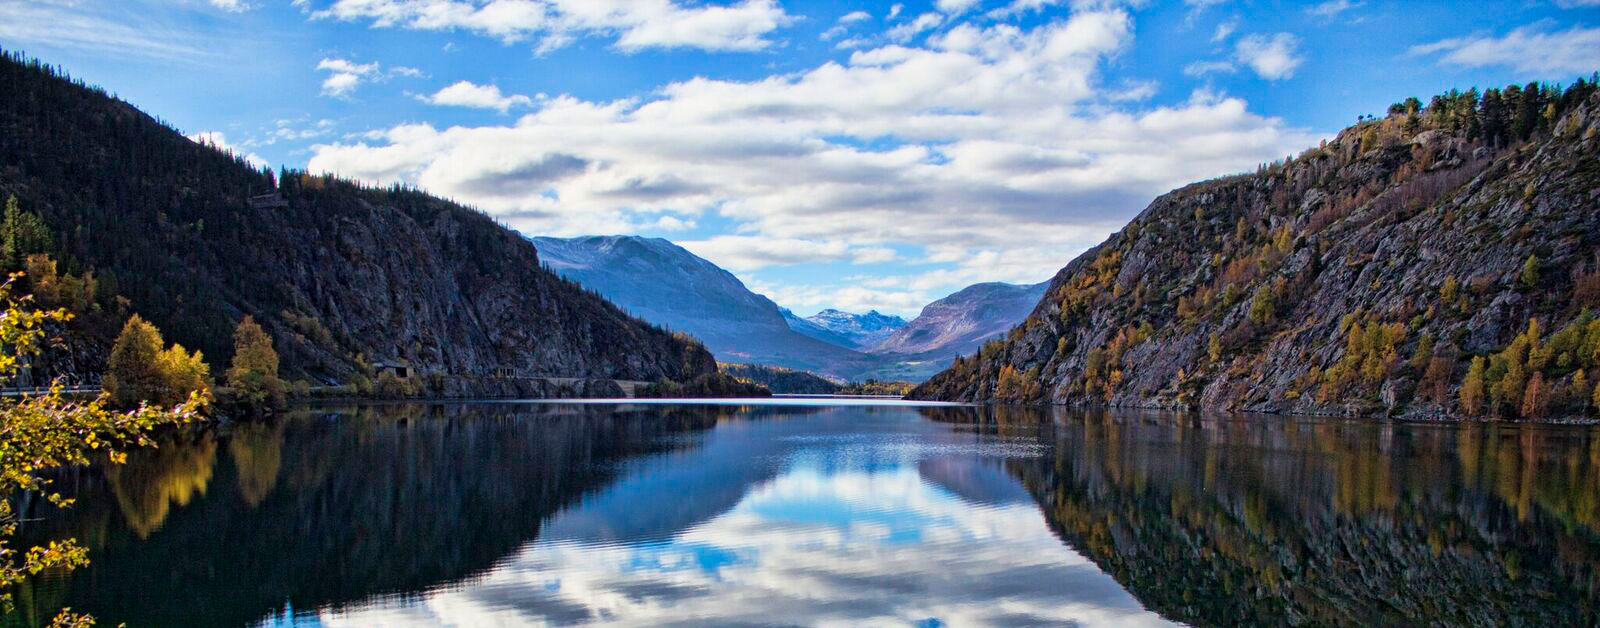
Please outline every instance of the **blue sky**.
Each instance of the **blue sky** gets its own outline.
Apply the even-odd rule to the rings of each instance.
[[[752,287],[805,315],[825,307],[913,314],[924,304],[976,281],[1041,282],[1170,188],[1289,155],[1404,96],[1530,80],[1567,81],[1600,68],[1600,0],[1447,2],[1178,0],[1171,2],[1036,0],[905,0],[896,3],[811,0],[11,0],[0,4],[0,44],[56,63],[180,128],[262,161],[377,182],[404,181],[483,209],[530,235],[635,233],[669,238],[734,271]]]

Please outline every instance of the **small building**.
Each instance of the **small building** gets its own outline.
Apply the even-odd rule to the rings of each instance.
[[[380,361],[372,364],[375,376],[380,377],[385,373],[389,373],[401,379],[408,379],[419,374],[417,369],[409,365],[398,362]]]
[[[276,192],[267,192],[269,193],[251,195],[249,198],[250,205],[255,209],[280,209],[288,207],[288,203],[281,195]]]

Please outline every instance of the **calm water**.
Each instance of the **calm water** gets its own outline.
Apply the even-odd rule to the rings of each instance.
[[[1285,625],[1595,625],[1600,622],[1600,432],[1593,428],[1411,425],[1281,419],[1203,420],[1152,415],[833,405],[746,406],[469,404],[331,408],[298,413],[282,421],[187,433],[108,471],[88,470],[60,480],[80,497],[78,506],[63,514],[33,506],[25,539],[72,535],[91,548],[92,567],[25,587],[9,624],[30,624],[63,605],[93,613],[107,626],[264,626],[817,625],[826,626]]]

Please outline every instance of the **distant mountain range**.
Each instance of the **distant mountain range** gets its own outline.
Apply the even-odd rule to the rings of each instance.
[[[731,273],[665,239],[630,236],[589,236],[572,238],[530,237],[547,268],[594,291],[633,315],[672,330],[685,332],[701,340],[721,361],[762,364],[805,370],[846,378],[856,377],[871,370],[878,360],[844,345],[821,340],[793,330],[778,306],[766,297],[751,291]]]
[[[870,351],[876,345],[907,325],[907,321],[899,316],[885,315],[873,310],[865,314],[856,314],[833,309],[826,309],[810,317],[800,318],[784,307],[782,311],[791,328],[803,334],[842,346]]]
[[[589,236],[572,238],[531,237],[546,267],[591,289],[639,318],[698,337],[720,360],[804,370],[850,380],[869,378],[920,381],[949,365],[956,355],[973,352],[981,343],[1005,332],[1024,318],[1041,297],[1045,284],[1027,286],[999,283],[976,284],[931,304],[913,321],[873,311],[857,314],[831,309],[803,318],[750,290],[731,273],[665,239],[630,236]]]

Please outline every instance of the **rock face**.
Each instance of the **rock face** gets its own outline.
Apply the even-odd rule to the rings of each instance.
[[[851,348],[871,348],[884,340],[908,323],[901,317],[885,315],[873,310],[865,314],[856,314],[833,309],[825,309],[812,316],[803,319],[810,326],[796,327],[795,317],[791,313],[786,317],[793,328],[802,333],[806,333],[813,329],[819,329],[829,336],[820,339],[837,338],[835,342]]]
[[[1595,385],[1600,328],[1585,311],[1600,303],[1600,100],[1590,83],[1566,90],[1495,93],[1495,100],[1449,94],[1415,115],[1398,114],[1352,127],[1318,148],[1252,173],[1194,184],[1159,197],[1128,226],[1062,269],[1022,325],[913,390],[913,398],[1154,407],[1198,407],[1319,414],[1380,414],[1446,417],[1477,414],[1540,418],[1581,413]],[[1484,361],[1475,383],[1462,395],[1474,358]]]
[[[547,377],[654,381],[663,378],[685,381],[716,370],[714,359],[702,346],[640,321],[579,286],[543,269],[534,245],[482,213],[413,190],[369,188],[327,177],[285,171],[280,178],[212,147],[199,145],[120,100],[60,77],[46,69],[10,56],[0,61],[0,195],[16,195],[24,208],[41,215],[56,235],[56,254],[66,270],[91,269],[101,280],[100,305],[117,322],[136,312],[155,323],[169,339],[203,351],[215,374],[227,368],[233,327],[245,315],[253,315],[273,336],[288,376],[342,383],[371,363],[396,362],[437,377]]]
[[[570,238],[532,238],[548,268],[609,299],[636,316],[667,328],[689,334],[702,341],[723,362],[756,363],[801,369],[849,378],[869,366],[871,358],[847,348],[793,331],[779,307],[766,297],[749,291],[733,274],[664,239],[630,236],[591,236]]]

